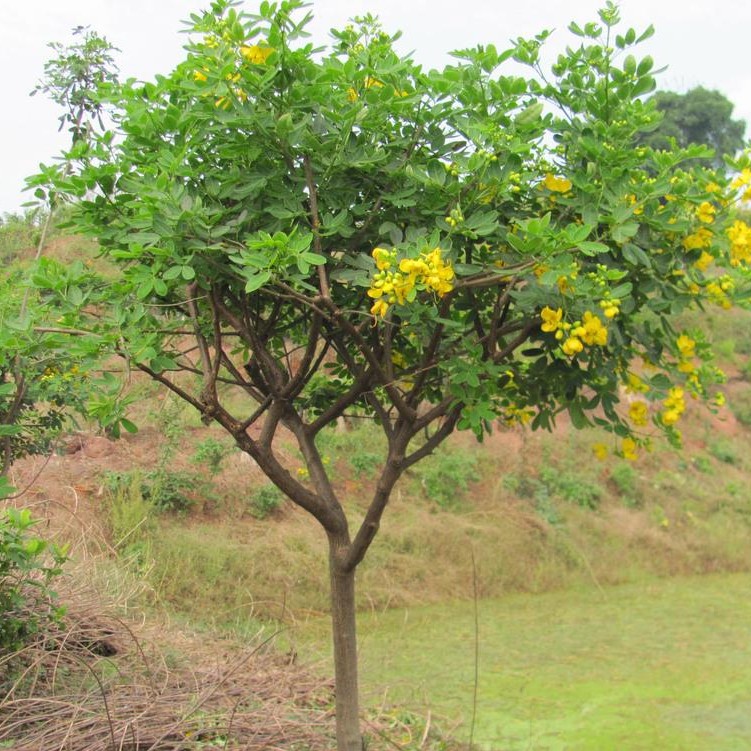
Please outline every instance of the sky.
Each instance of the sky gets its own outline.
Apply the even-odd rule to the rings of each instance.
[[[0,0],[3,12],[0,27],[0,61],[6,105],[0,119],[0,214],[19,211],[32,194],[23,192],[24,178],[36,171],[40,162],[49,162],[66,146],[68,136],[57,132],[59,109],[41,96],[27,96],[43,74],[44,62],[50,58],[49,41],[71,42],[71,29],[80,25],[89,26],[121,50],[116,57],[121,77],[148,80],[158,73],[166,73],[183,57],[183,19],[209,6],[209,0],[27,0],[23,2]],[[546,27],[556,31],[547,45],[554,54],[576,39],[565,30],[570,21],[593,21],[604,0],[453,0],[315,0],[310,5],[315,17],[310,29],[316,44],[326,44],[330,28],[343,26],[353,16],[370,12],[379,16],[386,31],[403,31],[399,50],[413,53],[416,60],[427,67],[440,67],[450,61],[448,51],[490,42],[505,50],[508,40],[533,35]],[[633,26],[639,33],[651,23],[656,27],[656,35],[642,46],[643,54],[652,54],[658,67],[669,66],[658,79],[658,88],[682,92],[699,85],[720,91],[736,104],[734,116],[748,122],[746,137],[751,139],[751,68],[748,64],[748,31],[751,27],[751,3],[742,0],[620,0],[624,29]],[[254,10],[259,0],[246,0],[245,9]]]

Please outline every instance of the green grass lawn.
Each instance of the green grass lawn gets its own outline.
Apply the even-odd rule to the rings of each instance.
[[[475,742],[480,748],[497,750],[596,751],[739,751],[751,748],[751,575],[741,574],[653,581],[610,588],[515,596],[479,602],[479,678]],[[456,727],[456,735],[467,737],[472,709],[475,631],[472,603],[462,603],[363,616],[360,621],[362,680],[367,705],[394,704],[440,717],[444,728]],[[301,629],[300,640],[326,643],[320,624]]]

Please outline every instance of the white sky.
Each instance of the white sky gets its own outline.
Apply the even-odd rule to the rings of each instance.
[[[40,95],[29,97],[51,52],[46,46],[49,41],[70,42],[73,26],[88,25],[122,50],[117,59],[122,77],[152,78],[154,74],[167,72],[181,57],[185,36],[179,33],[188,14],[209,7],[207,0],[0,0],[0,62],[6,106],[0,120],[0,213],[16,211],[31,194],[22,194],[25,176],[35,172],[40,162],[48,162],[65,146],[67,135],[57,133],[59,110]],[[490,41],[503,50],[511,37],[531,36],[546,27],[558,30],[548,44],[556,52],[573,39],[566,29],[568,22],[596,20],[596,10],[605,0],[348,0],[316,0],[311,4],[316,19],[311,27],[316,44],[327,43],[329,28],[343,26],[351,16],[368,12],[379,15],[387,32],[402,30],[401,50],[414,51],[416,59],[428,67],[439,67],[449,60],[447,51]],[[658,67],[669,66],[658,80],[658,88],[682,91],[700,85],[719,90],[737,105],[733,116],[747,120],[747,138],[751,137],[751,76],[748,60],[751,1],[736,0],[620,0],[624,27],[633,26],[639,33],[651,22],[658,32],[642,49],[654,57]],[[247,0],[245,8],[254,10],[259,0]]]

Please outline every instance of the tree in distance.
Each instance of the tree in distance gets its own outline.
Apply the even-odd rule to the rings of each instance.
[[[191,16],[192,32],[185,59],[170,73],[148,83],[102,84],[98,95],[115,110],[114,128],[94,134],[65,158],[76,166],[68,175],[51,165],[31,183],[73,200],[72,228],[97,238],[103,254],[120,265],[120,277],[98,282],[48,261],[35,274],[36,285],[65,301],[64,290],[82,285],[86,305],[66,304],[77,329],[169,389],[227,432],[286,496],[316,520],[328,538],[338,751],[361,751],[355,621],[355,572],[376,536],[394,486],[405,471],[431,453],[456,429],[471,430],[479,440],[498,422],[550,429],[560,413],[568,413],[575,428],[598,426],[612,436],[593,450],[635,459],[658,433],[679,444],[678,424],[689,396],[712,401],[718,374],[702,331],[676,330],[672,317],[693,306],[728,306],[746,291],[751,229],[732,214],[751,182],[748,156],[736,161],[737,178],[690,165],[712,153],[702,145],[661,152],[633,143],[660,118],[655,106],[642,99],[655,88],[652,58],[636,59],[631,49],[653,31],[617,33],[618,11],[610,2],[593,22],[569,27],[576,40],[545,74],[538,58],[548,32],[501,51],[491,44],[458,51],[445,69],[428,71],[393,51],[394,40],[370,15],[334,32],[330,49],[316,48],[307,39],[308,15],[298,0],[262,4],[253,14],[226,0],[215,0],[208,12]],[[349,519],[316,443],[322,432],[347,413],[370,417],[382,428],[388,445],[362,516]],[[282,426],[295,437],[305,471],[283,456],[274,440]],[[509,58],[529,67],[529,78],[498,70]]]
[[[718,91],[706,89],[700,86],[692,89],[683,94],[667,91],[656,92],[651,101],[664,116],[654,131],[642,135],[640,141],[656,149],[672,149],[672,138],[681,149],[693,145],[706,145],[714,150],[714,156],[707,159],[716,169],[723,166],[725,156],[734,157],[744,146],[745,121],[732,119],[734,104]]]

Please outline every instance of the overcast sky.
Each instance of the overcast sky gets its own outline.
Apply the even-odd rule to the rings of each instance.
[[[166,72],[181,58],[185,37],[180,33],[181,23],[190,13],[209,6],[208,0],[2,0],[3,16],[0,28],[0,59],[6,102],[0,121],[2,156],[0,172],[0,213],[17,211],[30,194],[23,194],[24,177],[34,172],[41,161],[49,161],[66,144],[66,136],[57,133],[57,116],[61,113],[41,96],[28,97],[50,56],[48,41],[70,42],[72,27],[88,25],[122,50],[117,57],[122,76],[149,80],[155,73]],[[414,51],[417,60],[430,68],[444,65],[448,51],[490,41],[503,50],[511,37],[530,36],[546,27],[557,30],[549,44],[552,50],[562,49],[571,38],[566,29],[569,21],[596,20],[596,10],[605,0],[432,0],[315,0],[312,4],[315,20],[312,29],[316,43],[326,43],[330,27],[344,25],[351,16],[369,12],[379,15],[387,31],[402,30],[401,51]],[[655,58],[658,67],[669,66],[658,80],[658,88],[683,91],[698,85],[719,90],[737,105],[734,115],[751,123],[751,70],[748,59],[751,1],[737,0],[621,0],[623,22],[641,31],[652,22],[658,33],[642,48]],[[255,9],[259,0],[247,0],[246,9]]]

